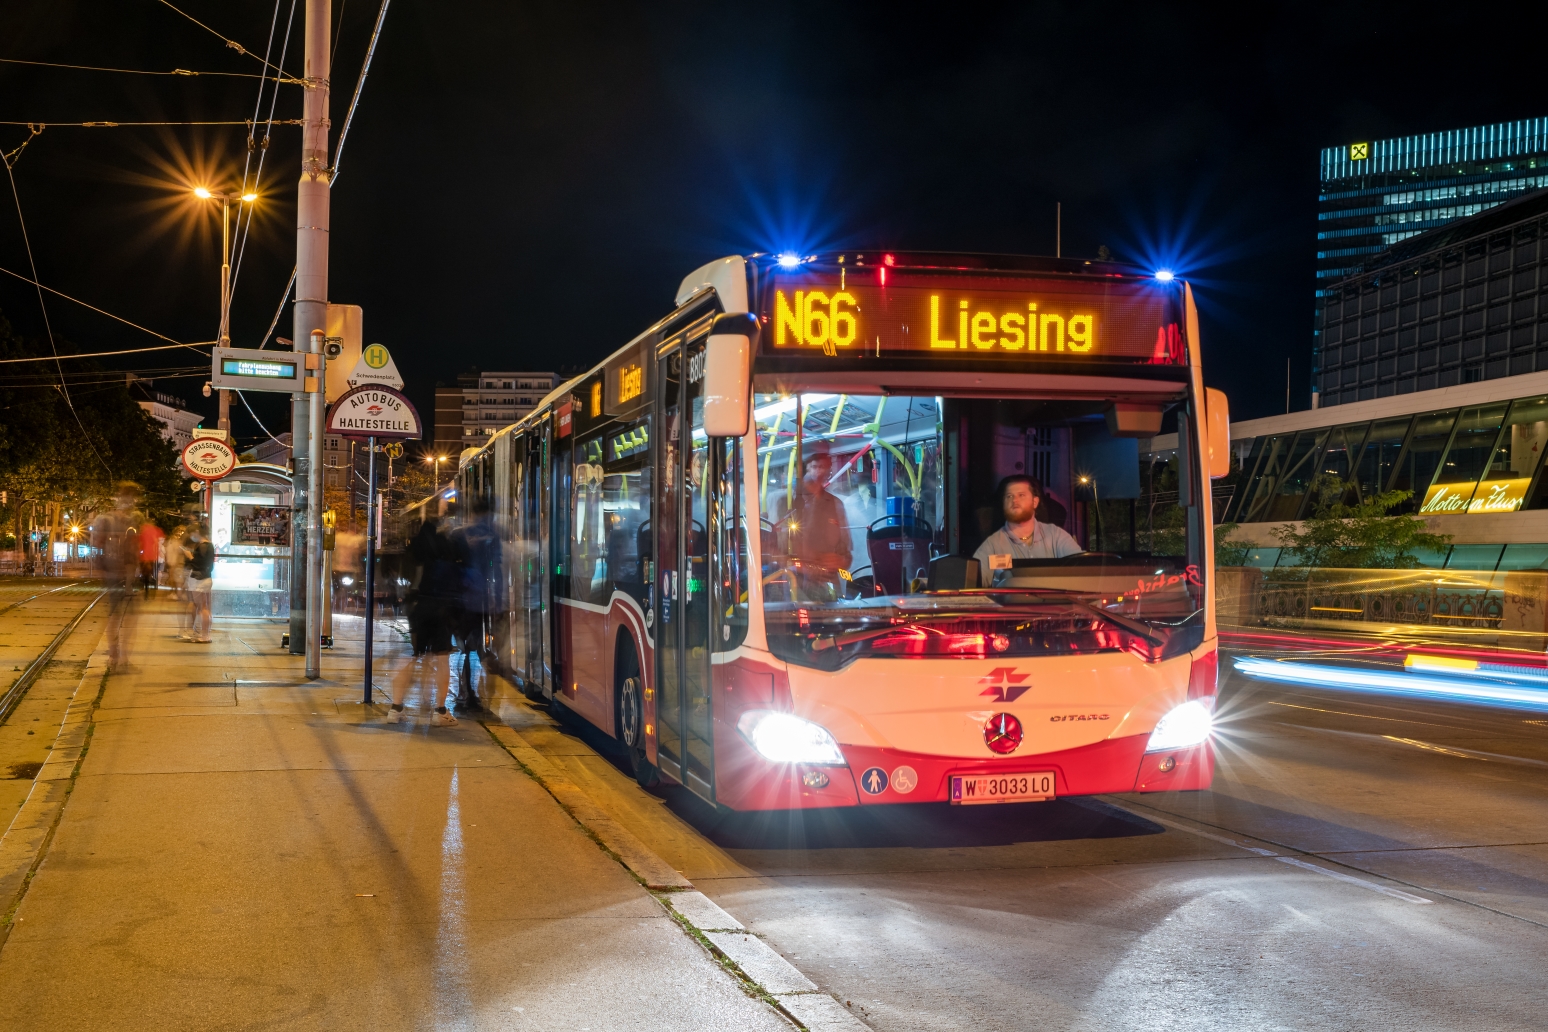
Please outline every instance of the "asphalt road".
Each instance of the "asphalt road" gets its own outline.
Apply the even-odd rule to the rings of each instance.
[[[1542,713],[1256,682],[1232,671],[1222,683],[1218,773],[1212,792],[1072,799],[1042,804],[970,808],[928,805],[820,813],[719,816],[676,789],[654,803],[633,799],[590,748],[595,736],[553,731],[541,748],[562,758],[627,817],[630,826],[706,893],[874,1027],[887,1030],[1112,1029],[1542,1029],[1548,1016],[1548,710]]]

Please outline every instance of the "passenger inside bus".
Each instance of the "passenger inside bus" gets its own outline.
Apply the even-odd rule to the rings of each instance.
[[[852,538],[848,514],[844,504],[827,488],[833,472],[830,444],[820,440],[805,448],[803,477],[787,520],[789,550],[800,562],[807,576],[832,584],[842,579],[838,571],[850,571],[852,564]]]

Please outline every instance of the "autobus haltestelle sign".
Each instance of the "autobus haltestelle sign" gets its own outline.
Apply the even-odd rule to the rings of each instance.
[[[207,481],[219,480],[231,472],[237,464],[237,458],[233,450],[226,442],[212,438],[195,439],[183,449],[182,458],[183,466],[192,477]]]
[[[338,399],[328,412],[326,428],[328,434],[353,437],[375,437],[381,439],[419,439],[423,436],[420,418],[411,402],[401,393],[391,388],[376,386],[363,386],[350,391]]]

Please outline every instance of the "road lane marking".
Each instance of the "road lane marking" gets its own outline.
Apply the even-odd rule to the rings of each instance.
[[[1277,856],[1275,860],[1288,864],[1402,900],[1419,904],[1433,904],[1433,900],[1381,885],[1350,875],[1327,869],[1293,857]]]
[[[1378,735],[1331,728],[1303,725],[1280,721],[1275,721],[1277,725],[1332,735],[1367,739],[1397,743],[1456,758],[1508,763],[1538,767],[1548,767],[1548,762],[1532,758],[1474,750],[1458,747],[1449,747],[1414,739],[1390,735]]]
[[[1444,724],[1403,717],[1340,711],[1311,706],[1281,702],[1265,699],[1266,704],[1283,707],[1300,709],[1324,713],[1368,719],[1418,724],[1426,726],[1439,727],[1475,733],[1487,732],[1486,728],[1471,728],[1460,725]],[[1548,724],[1547,720],[1538,723]]]
[[[1227,837],[1215,834],[1152,814],[1147,818],[1164,826],[1282,862],[1395,898],[1418,904],[1433,904],[1432,900],[1350,875],[1324,868],[1298,858],[1279,855],[1274,851],[1248,845]]]

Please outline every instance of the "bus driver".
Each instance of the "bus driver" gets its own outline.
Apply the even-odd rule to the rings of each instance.
[[[1038,479],[1025,475],[1012,475],[1003,479],[999,486],[1006,523],[983,542],[973,556],[981,564],[982,584],[992,585],[997,574],[1004,570],[1008,576],[1014,559],[1064,558],[1084,551],[1075,539],[1061,527],[1036,520],[1036,512],[1042,496],[1042,487]]]

